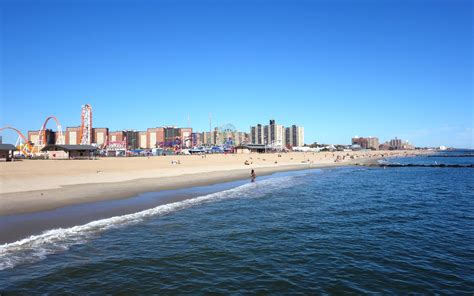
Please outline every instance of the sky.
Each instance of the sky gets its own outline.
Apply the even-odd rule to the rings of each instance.
[[[0,0],[0,126],[10,125],[24,132],[39,129],[48,115],[56,116],[63,127],[80,125],[80,107],[88,102],[93,108],[93,127],[107,127],[112,130],[133,129],[139,130],[166,125],[187,126],[188,120],[195,131],[209,131],[209,113],[214,127],[229,123],[248,133],[250,126],[273,119],[279,124],[305,126],[305,143],[349,144],[353,136],[378,136],[381,142],[397,137],[419,146],[446,146],[474,148],[473,63],[473,2],[468,0],[404,0],[318,1],[300,0],[252,1],[210,0],[138,1],[80,0],[49,1]],[[17,137],[12,131],[1,131],[4,142],[14,143]],[[48,127],[56,130],[55,123],[49,122]]]

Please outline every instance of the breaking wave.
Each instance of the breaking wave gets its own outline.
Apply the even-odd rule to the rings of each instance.
[[[254,183],[245,184],[235,188],[198,197],[186,200],[158,206],[153,208],[130,214],[98,220],[82,225],[66,228],[59,228],[46,231],[38,235],[34,235],[15,242],[0,245],[0,271],[11,268],[22,264],[31,263],[45,259],[49,255],[64,252],[74,245],[83,244],[95,238],[99,237],[101,233],[108,230],[123,227],[141,222],[150,217],[160,216],[202,204],[228,199],[255,197],[261,197],[276,190],[294,186],[297,179],[293,176],[288,176],[284,177],[271,178]]]

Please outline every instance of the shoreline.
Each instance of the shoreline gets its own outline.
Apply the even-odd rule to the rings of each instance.
[[[351,153],[355,157],[335,162],[336,158],[350,153],[325,153],[314,154],[292,153],[281,156],[275,154],[225,155],[218,155],[207,158],[183,156],[165,157],[149,159],[112,159],[85,161],[66,161],[60,162],[52,161],[51,168],[45,168],[51,174],[35,176],[34,171],[39,164],[45,164],[50,161],[28,161],[18,164],[18,167],[32,168],[31,177],[20,187],[16,187],[22,171],[7,177],[2,175],[0,190],[0,217],[13,215],[48,211],[72,205],[111,200],[124,199],[148,192],[156,192],[216,184],[250,178],[250,169],[255,169],[258,177],[280,172],[316,168],[336,167],[360,164],[366,164],[384,157],[406,156],[408,153],[389,153],[385,151],[368,153]],[[154,162],[162,166],[162,170],[144,168],[140,171],[136,170],[137,163],[141,165]],[[68,166],[75,167],[83,166],[87,173],[75,174],[75,170],[68,174]],[[171,166],[167,162],[177,158],[183,163],[183,167]],[[253,160],[251,166],[243,165],[244,160]],[[54,165],[63,167],[63,171],[54,171]],[[96,168],[106,167],[107,171],[103,173]],[[26,190],[31,187],[36,190]]]
[[[90,202],[74,204],[70,204],[56,209],[34,212],[0,216],[0,245],[11,243],[27,238],[33,235],[39,235],[49,230],[58,229],[67,229],[76,226],[84,225],[96,221],[103,221],[112,218],[116,218],[154,209],[158,207],[172,205],[176,203],[185,202],[201,197],[205,197],[214,194],[234,189],[246,184],[250,184],[249,178],[214,183],[212,184],[200,184],[192,187],[174,188],[142,193],[129,197],[103,200],[95,200]],[[271,172],[260,176],[256,184],[259,182],[284,176],[303,175],[310,174],[325,168],[312,169],[305,168],[288,171]]]
[[[186,174],[174,177],[143,178],[120,182],[94,183],[90,183],[70,185],[65,185],[59,188],[9,193],[0,195],[3,199],[10,201],[3,203],[0,209],[0,216],[6,216],[47,211],[78,204],[125,199],[145,193],[166,191],[197,187],[248,179],[249,169],[240,169],[242,170],[222,171],[217,171],[204,174]],[[291,165],[274,168],[259,168],[259,176],[266,176],[274,173],[310,169],[308,165],[296,166],[298,165]],[[13,201],[14,197],[21,196],[21,201]],[[73,197],[69,199],[61,198],[68,195]],[[34,204],[30,203],[35,200]]]

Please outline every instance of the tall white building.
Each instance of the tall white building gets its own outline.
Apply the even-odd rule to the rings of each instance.
[[[290,127],[286,128],[282,125],[276,124],[274,120],[270,120],[269,125],[263,126],[259,124],[251,127],[250,139],[251,143],[256,144],[263,144],[271,146],[277,148],[277,147],[294,146],[304,146],[304,128],[299,126],[293,125]]]
[[[250,130],[251,131],[250,135],[251,139],[250,138],[251,143],[256,144],[265,144],[264,135],[264,127],[260,124],[255,125],[257,126],[252,126]]]
[[[265,126],[264,129],[264,144],[269,145],[273,147],[284,147],[285,145],[285,129],[283,125],[279,125],[275,123],[275,120],[270,120],[270,124]]]
[[[292,126],[285,129],[286,141],[286,146],[290,146],[297,147],[304,146],[304,127],[300,127],[295,125],[292,125]]]

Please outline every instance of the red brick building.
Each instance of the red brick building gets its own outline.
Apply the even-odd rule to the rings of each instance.
[[[108,140],[109,134],[109,129],[107,128],[93,128],[92,131],[93,136],[92,139],[92,143],[96,144],[100,147],[105,145]]]
[[[148,128],[147,131],[147,141],[146,148],[157,148],[161,146],[165,140],[165,132],[163,127],[160,127],[156,128]]]
[[[78,127],[67,127],[66,129],[65,140],[65,144],[68,145],[76,145],[80,144],[81,140],[81,129],[78,125]]]

